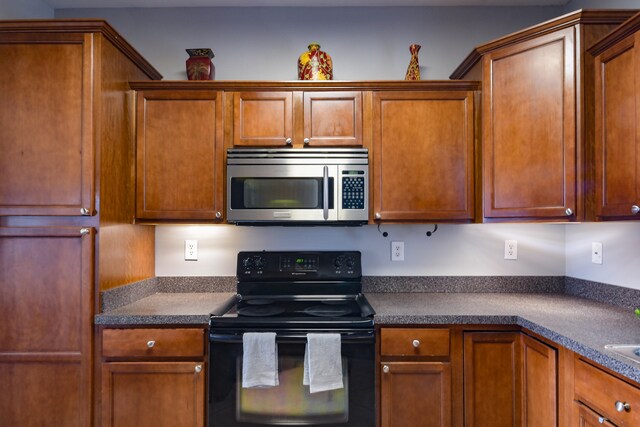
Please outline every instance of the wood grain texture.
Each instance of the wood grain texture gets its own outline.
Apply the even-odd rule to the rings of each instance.
[[[382,356],[435,356],[448,357],[450,353],[450,332],[448,328],[429,329],[425,328],[383,328],[381,331],[381,345],[380,350]],[[412,344],[416,340],[419,342],[417,347]]]
[[[304,137],[309,139],[308,146],[363,146],[362,133],[363,118],[362,113],[362,93],[358,91],[345,91],[341,92],[305,92],[303,108],[304,112]]]
[[[579,427],[616,427],[605,418],[585,406],[576,402],[573,405],[577,413],[577,421],[575,425]]]
[[[102,357],[107,358],[168,358],[203,358],[205,351],[205,337],[204,330],[200,328],[174,329],[155,329],[104,329],[102,335]],[[147,346],[150,341],[154,343],[152,347]]]
[[[464,367],[465,427],[517,427],[521,426],[522,402],[521,394],[522,386],[522,361],[520,341],[520,332],[469,332],[464,334]]]
[[[234,146],[284,146],[287,139],[293,139],[293,97],[292,92],[236,92],[234,96]]]
[[[416,427],[420,426],[439,427],[451,427],[451,367],[449,363],[433,362],[384,362],[381,367],[381,371],[386,365],[388,372],[381,372],[381,427]]]
[[[475,136],[474,97],[473,92],[431,91],[427,92],[375,92],[373,96],[373,202],[374,212],[379,213],[382,221],[471,221],[474,217],[474,148]]]
[[[533,338],[523,334],[521,338],[522,346],[523,387],[522,396],[523,401],[522,422],[522,427],[546,427],[558,425],[557,360],[557,351]]]
[[[166,219],[222,221],[222,199],[224,185],[222,181],[223,153],[222,97],[220,92],[149,91],[138,94],[137,195],[136,216],[140,219]],[[220,211],[220,218],[215,217]]]
[[[205,427],[205,394],[206,374],[203,363],[191,362],[146,362],[136,363],[125,362],[121,363],[103,363],[102,368],[102,427],[172,427],[178,425],[186,427]],[[195,372],[196,366],[201,366],[201,372]]]

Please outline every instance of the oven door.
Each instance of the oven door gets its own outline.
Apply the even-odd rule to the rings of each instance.
[[[233,165],[229,164],[227,168],[227,217],[230,222],[270,222],[289,221],[322,222],[336,221],[338,217],[337,210],[338,203],[337,198],[337,165],[331,165],[253,164]]]
[[[343,389],[310,394],[309,387],[302,384],[306,334],[278,332],[276,337],[278,356],[279,387],[242,389],[242,334],[218,332],[210,333],[209,426],[240,427],[271,425],[369,427],[375,425],[374,380],[375,373],[374,366],[375,341],[373,331],[362,331],[342,332]]]

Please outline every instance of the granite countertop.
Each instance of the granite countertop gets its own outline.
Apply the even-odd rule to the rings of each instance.
[[[384,293],[370,292],[365,295],[376,311],[375,321],[377,325],[486,324],[517,325],[523,327],[640,383],[640,364],[604,349],[605,344],[640,344],[640,320],[628,309],[579,297],[553,293]],[[231,292],[201,292],[181,293],[159,292],[142,298],[124,306],[103,312],[95,317],[95,323],[105,325],[181,325],[185,324],[206,326],[211,312],[235,295]]]

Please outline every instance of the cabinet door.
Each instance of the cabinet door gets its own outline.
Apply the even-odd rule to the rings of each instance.
[[[473,92],[444,92],[378,92],[373,95],[373,204],[376,218],[383,221],[413,221],[450,220],[469,221],[474,218],[474,115]]]
[[[88,229],[83,235],[77,227],[25,228],[0,228],[0,333],[0,425],[15,426],[90,426],[91,388],[91,333],[93,298],[93,231]]]
[[[90,43],[85,43],[85,36],[81,34],[14,34],[2,33],[0,37],[0,133],[0,170],[2,174],[0,181],[0,215],[80,215],[83,207],[90,213],[94,211],[92,124],[92,51]]]
[[[160,363],[152,362],[124,363],[102,363],[102,427],[168,427],[179,426],[203,427],[205,422],[204,410],[205,400],[205,374],[202,363],[190,362],[174,362]]]
[[[516,332],[472,332],[464,334],[464,387],[465,427],[520,427],[522,407],[521,391],[522,387],[520,333]]]
[[[451,426],[451,368],[449,363],[431,362],[388,362],[382,364],[381,383],[381,427],[444,427]]]
[[[640,127],[638,127],[640,110],[637,105],[640,100],[637,80],[640,75],[640,58],[636,47],[638,35],[627,38],[597,57],[595,102],[596,126],[595,156],[596,164],[596,215],[601,218],[629,217],[640,219],[640,214],[633,216],[632,207],[640,205],[640,173],[638,169],[640,162]]]
[[[557,354],[556,350],[529,336],[522,334],[523,380],[523,418],[522,427],[547,427],[558,426],[557,413],[556,362]]]
[[[224,179],[223,171],[222,124],[222,110],[221,93],[210,91],[205,92],[173,91],[146,91],[138,94],[137,118],[137,160],[136,217],[142,219],[207,220],[214,221],[222,219]]]
[[[362,106],[362,92],[305,92],[303,104],[304,116],[304,145],[313,146],[362,146],[362,119],[363,115]]]
[[[234,101],[233,146],[282,146],[291,145],[293,140],[293,121],[292,92],[235,92]]]
[[[577,427],[616,427],[609,422],[606,418],[599,415],[587,407],[583,405],[576,402],[574,405],[577,407],[578,413],[578,422]]]
[[[552,218],[575,218],[577,177],[576,124],[574,29],[570,28],[493,51],[486,55],[483,63],[485,79],[483,85],[483,143],[484,217],[488,219],[513,218],[545,219]]]

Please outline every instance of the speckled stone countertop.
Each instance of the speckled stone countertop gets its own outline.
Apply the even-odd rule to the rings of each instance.
[[[605,349],[605,344],[640,344],[640,323],[631,310],[579,297],[557,294],[489,293],[367,293],[367,298],[376,311],[375,321],[378,325],[393,324],[427,325],[434,324],[504,324],[521,326],[619,373],[640,383],[640,364]]]

